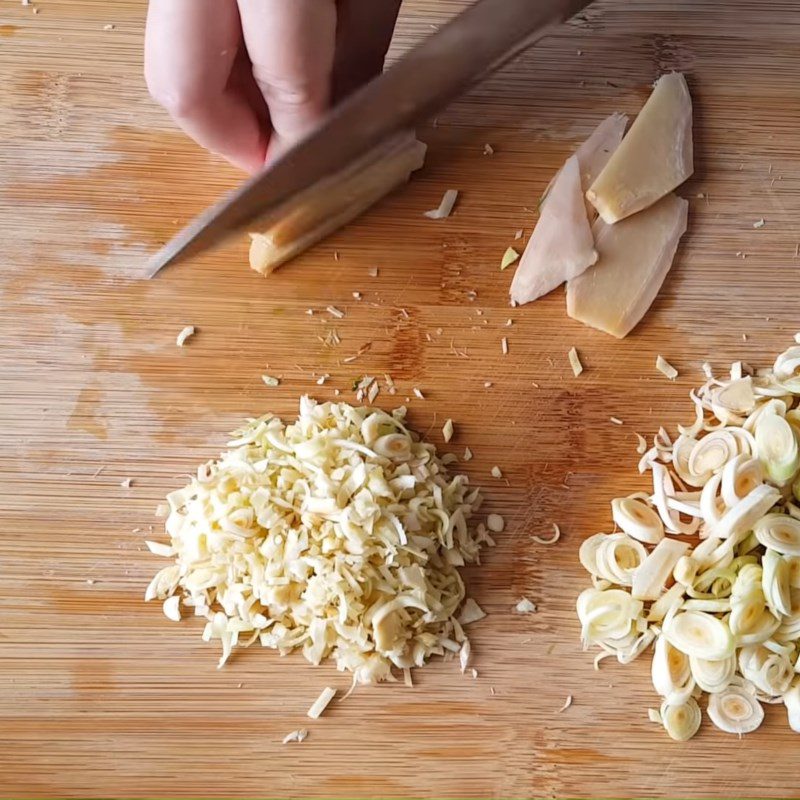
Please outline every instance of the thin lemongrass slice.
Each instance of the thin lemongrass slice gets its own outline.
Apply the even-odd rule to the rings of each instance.
[[[792,346],[782,353],[777,357],[773,367],[773,372],[778,381],[788,390],[793,393],[800,393],[800,346]]]
[[[458,194],[458,190],[453,189],[449,189],[445,191],[438,207],[434,209],[424,212],[424,216],[431,219],[441,219],[449,217],[457,200]]]
[[[685,610],[701,611],[715,614],[720,613],[729,613],[731,609],[731,602],[729,598],[709,599],[700,599],[690,598],[685,601],[682,608]]]
[[[672,646],[664,636],[660,636],[656,639],[651,666],[651,677],[654,689],[660,695],[670,704],[681,704],[687,701],[691,695],[695,686],[691,673],[688,657],[683,653]]]
[[[764,711],[754,694],[742,686],[730,685],[725,690],[710,695],[707,711],[709,717],[714,725],[725,732],[741,735],[754,731],[760,726],[764,718]]]
[[[689,656],[690,668],[695,682],[704,692],[720,692],[726,689],[735,678],[737,667],[737,661],[734,653],[726,658],[719,660],[709,660],[693,656]]]
[[[764,547],[772,549],[784,555],[795,556],[800,556],[800,521],[787,515],[778,513],[771,513],[765,515],[754,524],[753,530],[758,540]]]
[[[788,578],[791,589],[800,589],[800,556],[787,556],[786,559],[788,567]]]
[[[767,697],[774,697],[782,694],[788,690],[794,675],[794,671],[789,657],[784,654],[772,652],[761,645],[753,645],[740,648],[739,654],[739,668],[743,677],[750,682]]]
[[[800,733],[800,679],[798,679],[784,695],[782,699],[787,710],[788,720],[788,724],[793,731]]]
[[[608,536],[601,543],[596,553],[597,574],[612,583],[624,586],[630,586],[636,573],[649,556],[642,544],[624,534],[620,533]]]
[[[704,485],[700,501],[700,511],[705,524],[711,528],[719,523],[725,511],[724,503],[719,496],[719,492],[722,481],[722,473],[717,473],[710,478]]]
[[[596,554],[602,543],[604,542],[608,535],[604,533],[598,533],[589,537],[583,541],[579,549],[579,561],[586,571],[595,576],[599,575],[598,571]]]
[[[719,472],[739,451],[738,441],[728,430],[721,430],[710,433],[698,441],[689,456],[687,464],[690,472],[696,475],[702,475],[709,472],[714,473]]]
[[[729,422],[735,422],[739,418],[746,416],[752,411],[755,403],[755,395],[753,391],[752,380],[749,376],[737,380],[733,380],[717,389],[712,393],[710,402],[713,411],[718,418]]]
[[[763,466],[768,479],[779,485],[785,484],[792,479],[800,468],[800,448],[792,426],[782,417],[771,414],[761,417],[756,425],[755,438],[758,456]]]
[[[676,474],[687,484],[696,487],[703,487],[713,474],[710,470],[699,474],[691,471],[689,467],[689,459],[699,441],[692,436],[681,434],[674,444],[672,452],[672,461]]]
[[[665,538],[661,540],[655,548],[644,560],[632,576],[632,594],[635,598],[645,600],[657,600],[662,594],[666,580],[671,574],[678,560],[685,554],[689,547],[687,543]]]
[[[722,472],[721,492],[724,503],[729,507],[733,507],[741,500],[763,482],[763,474],[760,462],[754,458],[749,458],[745,453],[741,453],[726,464]]]
[[[676,611],[683,604],[684,588],[682,585],[676,583],[656,600],[650,607],[647,617],[648,622],[661,622],[671,612]]]
[[[791,614],[791,589],[789,577],[789,564],[781,554],[774,550],[767,548],[762,560],[763,573],[762,578],[762,586],[766,603],[776,616]]]
[[[670,510],[667,500],[675,495],[675,488],[671,477],[666,467],[658,463],[652,463],[651,468],[653,475],[653,484],[654,488],[653,501],[668,532],[690,535],[696,532],[700,522],[699,518],[694,518],[688,523],[681,522],[678,512]]]
[[[672,739],[678,741],[689,741],[697,732],[701,723],[701,712],[696,700],[690,697],[683,704],[671,704],[665,700],[660,709],[660,718],[665,730]]]
[[[674,647],[687,654],[708,660],[719,660],[727,658],[735,651],[735,640],[729,628],[724,622],[709,614],[697,611],[681,611],[665,621],[663,627],[663,634]]]
[[[641,602],[635,601],[626,591],[619,589],[610,589],[603,591],[588,589],[580,594],[577,601],[577,612],[582,625],[582,637],[585,647],[597,641],[621,639],[630,634],[634,619],[639,617],[642,607]]]
[[[713,535],[725,539],[730,537],[735,538],[748,533],[781,498],[780,492],[772,486],[762,484],[754,489],[734,506],[728,510],[713,528]]]
[[[612,517],[615,523],[629,536],[639,541],[651,544],[658,544],[664,537],[664,528],[661,520],[656,512],[642,500],[631,498],[618,498],[612,501]]]

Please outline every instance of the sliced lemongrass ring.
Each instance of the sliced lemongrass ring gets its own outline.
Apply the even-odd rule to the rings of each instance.
[[[686,654],[709,660],[719,660],[729,657],[734,651],[735,641],[731,631],[725,623],[713,616],[704,612],[683,610],[664,622],[663,633],[672,645]]]
[[[720,692],[727,688],[736,675],[737,663],[735,653],[722,660],[709,660],[691,656],[689,658],[692,675],[696,683],[705,692]]]
[[[701,723],[701,713],[695,698],[689,698],[682,704],[671,704],[665,701],[660,708],[660,717],[665,730],[672,739],[678,741],[686,741],[692,738],[697,732]]]
[[[619,498],[612,501],[612,516],[614,521],[625,534],[641,542],[656,544],[664,538],[664,526],[658,514],[648,505],[640,499],[630,498]]]
[[[764,710],[754,694],[742,687],[731,685],[722,691],[710,694],[707,712],[709,717],[715,726],[726,732],[741,735],[754,731],[760,726],[764,718]]]
[[[778,513],[771,513],[764,516],[754,524],[753,530],[760,543],[765,546],[785,555],[800,556],[800,521],[787,515]]]

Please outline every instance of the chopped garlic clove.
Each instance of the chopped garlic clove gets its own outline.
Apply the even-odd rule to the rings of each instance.
[[[661,77],[655,84],[653,92],[619,146],[587,192],[587,197],[607,224],[613,224],[651,206],[684,182],[693,173],[692,102],[684,76],[679,73],[671,73]]]

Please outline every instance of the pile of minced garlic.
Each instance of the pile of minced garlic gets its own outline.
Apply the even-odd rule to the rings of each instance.
[[[707,695],[706,715],[718,729],[741,735],[755,730],[764,719],[763,703],[785,704],[791,729],[800,730],[800,448],[800,345],[782,352],[771,369],[755,373],[741,362],[734,363],[729,377],[717,379],[705,364],[706,384],[690,394],[696,412],[693,424],[679,427],[675,438],[661,428],[649,450],[642,441],[640,472],[652,472],[653,490],[612,501],[612,515],[618,532],[591,536],[580,547],[580,561],[591,575],[593,586],[580,594],[577,604],[584,645],[603,648],[596,661],[612,655],[625,665],[653,646],[652,682],[662,704],[648,713],[674,739],[687,740],[697,732],[703,716],[698,701]]]
[[[272,414],[248,421],[218,460],[202,465],[188,486],[170,494],[166,528],[170,544],[147,542],[151,551],[175,562],[160,570],[147,588],[145,600],[161,599],[167,617],[178,621],[186,611],[207,619],[202,638],[222,642],[221,667],[236,645],[246,647],[256,642],[286,654],[297,648],[315,665],[330,656],[360,684],[393,679],[393,668],[403,670],[409,683],[411,668],[422,666],[431,655],[460,654],[462,665],[468,660],[469,643],[462,626],[485,616],[475,601],[467,600],[458,567],[479,560],[480,546],[494,544],[486,525],[469,526],[482,501],[478,489],[470,489],[466,475],[449,475],[433,444],[424,442],[404,425],[405,408],[388,413],[378,409],[331,402],[320,403],[303,396],[297,421],[288,425]]]

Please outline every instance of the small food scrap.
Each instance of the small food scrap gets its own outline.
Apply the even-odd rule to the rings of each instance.
[[[670,380],[675,380],[678,376],[678,370],[674,367],[665,359],[660,355],[658,355],[656,361],[656,368],[666,377]]]
[[[326,373],[317,378],[316,383],[318,385],[324,385],[326,382],[330,377],[331,376],[327,373]]]
[[[326,306],[326,311],[332,316],[338,319],[344,319],[345,313],[333,305]]]
[[[568,709],[572,705],[573,701],[573,695],[568,695],[562,706],[558,710],[556,713],[560,713]]]
[[[514,248],[509,246],[504,253],[502,258],[500,267],[501,271],[505,270],[519,258],[519,254]]]
[[[515,613],[522,615],[537,612],[537,606],[527,598],[523,597],[515,606]]]
[[[359,301],[363,298],[361,292],[355,291],[351,293],[353,294],[352,295],[355,300]]]
[[[368,275],[373,278],[377,278],[379,275],[379,268],[377,267],[373,267],[368,270]]]
[[[459,654],[459,658],[461,673],[464,674],[469,666],[471,653],[471,646],[469,641],[467,638],[462,644]]]
[[[286,744],[294,742],[301,743],[307,738],[308,734],[307,729],[300,729],[291,732],[284,737],[281,744]]]
[[[494,513],[487,516],[486,525],[489,530],[494,533],[499,533],[503,532],[505,525],[505,521],[501,515]]]
[[[622,339],[638,324],[653,302],[671,267],[680,239],[687,229],[688,202],[671,194],[646,210],[613,225],[609,225],[599,218],[594,225],[595,242],[599,255],[598,263],[567,283],[567,312],[569,317]]]
[[[488,143],[485,143],[483,147],[483,154],[486,155],[492,155],[494,154],[494,150],[492,146]]]
[[[635,435],[637,439],[637,446],[636,450],[637,454],[642,455],[647,451],[647,441],[642,435],[637,432]]]
[[[423,400],[426,398],[420,389],[416,387],[413,388],[413,393],[418,399]]]
[[[464,602],[460,613],[458,617],[458,622],[463,626],[476,622],[486,617],[486,613],[481,608],[473,598],[467,598]]]
[[[524,233],[524,229],[520,228],[515,232],[514,239],[518,240],[522,238]]]
[[[624,424],[623,420],[613,416],[609,418],[611,423],[620,426],[624,425]]]
[[[494,465],[491,469],[491,476],[497,479],[502,479],[503,474],[499,466]]]
[[[752,224],[754,229],[759,229],[765,226],[765,222],[764,218],[761,218]]]
[[[692,102],[684,76],[679,73],[670,73],[663,76],[656,82],[652,93],[621,143],[586,193],[587,198],[595,207],[606,224],[611,225],[651,206],[682,184],[693,173]]]
[[[502,337],[501,342],[501,351],[503,355],[507,355],[509,351],[508,341],[507,337]]]
[[[179,609],[180,597],[178,596],[174,595],[164,600],[162,607],[164,615],[172,621],[177,622],[181,620],[180,607]]]
[[[279,386],[280,382],[279,378],[275,377],[265,374],[261,376],[263,383],[267,386],[273,388]]]
[[[477,679],[479,676],[478,670],[472,667],[471,671],[471,675],[473,679]]]
[[[438,208],[424,212],[424,216],[431,219],[441,219],[449,217],[457,200],[458,195],[458,191],[454,189],[448,189],[444,194]]]
[[[454,431],[454,427],[452,419],[448,418],[444,424],[442,431],[443,438],[445,443],[449,443],[452,438]]]
[[[186,326],[181,330],[177,336],[176,341],[176,345],[179,347],[183,347],[188,338],[196,334],[196,330],[194,326]]]
[[[465,450],[463,458],[464,461],[468,461],[472,459],[473,458],[473,454],[469,447],[466,447]]]
[[[553,533],[550,537],[542,537],[538,535],[532,535],[532,540],[537,543],[543,545],[552,545],[560,541],[561,533],[560,527],[556,523],[552,523]]]
[[[576,377],[580,376],[584,369],[578,353],[575,347],[572,347],[568,353],[568,359],[574,375]]]
[[[306,713],[308,717],[314,719],[318,719],[325,710],[336,694],[336,690],[330,687],[325,687]]]
[[[130,478],[126,478],[121,481],[120,485],[121,487],[126,489],[131,488],[132,484],[132,479]]]

